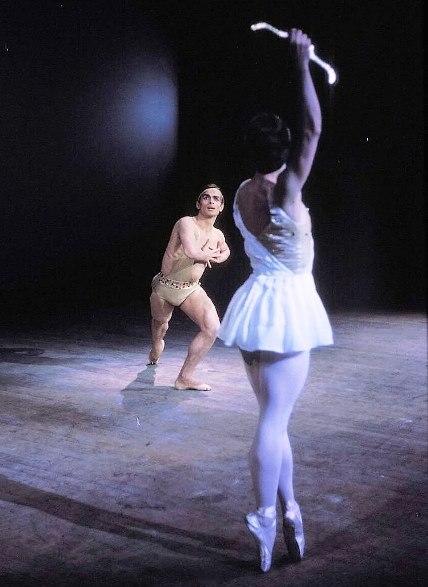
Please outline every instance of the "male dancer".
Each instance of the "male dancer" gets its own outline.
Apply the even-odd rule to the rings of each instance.
[[[224,199],[220,188],[214,184],[208,184],[199,195],[196,202],[197,215],[183,217],[175,223],[164,255],[160,272],[152,280],[152,293],[150,298],[151,314],[152,347],[149,356],[149,365],[156,365],[164,348],[164,340],[174,308],[179,307],[201,330],[190,343],[187,356],[175,383],[175,389],[211,390],[210,386],[193,378],[193,373],[197,365],[210,349],[216,338],[220,323],[216,309],[212,301],[201,286],[199,281],[206,268],[225,261],[231,254],[222,232],[213,226],[217,217],[224,207]]]

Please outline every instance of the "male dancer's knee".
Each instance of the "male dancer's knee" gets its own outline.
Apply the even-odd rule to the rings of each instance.
[[[210,322],[203,325],[201,329],[202,332],[208,340],[209,340],[213,343],[215,340],[220,327],[220,321],[218,320],[211,320]]]
[[[152,318],[152,326],[157,335],[163,338],[164,338],[165,335],[169,327],[169,321],[160,321],[154,318]]]

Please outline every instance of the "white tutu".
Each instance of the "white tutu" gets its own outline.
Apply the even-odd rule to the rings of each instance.
[[[218,336],[228,346],[238,346],[241,350],[251,351],[262,350],[283,353],[303,351],[319,346],[333,344],[333,337],[329,319],[316,289],[312,273],[314,252],[312,235],[310,234],[308,254],[304,265],[298,272],[294,272],[281,261],[281,256],[270,251],[261,241],[248,231],[243,222],[235,198],[234,205],[234,220],[244,239],[245,250],[254,272],[234,294],[222,320]],[[269,235],[276,230],[276,236],[283,234],[285,239],[290,230],[298,230],[298,226],[281,208],[271,208],[272,223],[264,235]],[[278,240],[273,245],[278,250]]]
[[[291,273],[276,273],[269,275],[251,275],[233,295],[222,321],[218,336],[226,346],[236,346],[245,351],[263,350],[281,353],[309,350],[314,347],[333,344],[333,337],[329,320],[321,300],[316,290],[312,273],[295,274]]]

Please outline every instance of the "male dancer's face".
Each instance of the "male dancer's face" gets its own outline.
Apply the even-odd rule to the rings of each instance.
[[[209,217],[217,216],[224,208],[224,203],[223,196],[220,190],[216,188],[208,188],[202,192],[198,198],[196,206],[202,216]]]

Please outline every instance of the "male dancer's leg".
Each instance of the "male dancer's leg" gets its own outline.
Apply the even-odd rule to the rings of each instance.
[[[215,341],[220,324],[220,322],[217,312],[213,303],[206,293],[201,287],[197,289],[181,304],[180,309],[199,327],[200,331],[190,343],[187,356],[175,383],[176,389],[185,389],[210,390],[211,388],[208,384],[198,381],[193,378],[193,373],[197,365],[210,349]]]
[[[171,319],[174,307],[165,300],[159,297],[157,293],[153,291],[150,297],[151,318],[152,347],[149,356],[149,364],[154,365],[158,363],[160,356],[164,349],[165,344],[163,340],[168,329],[170,319]]]

